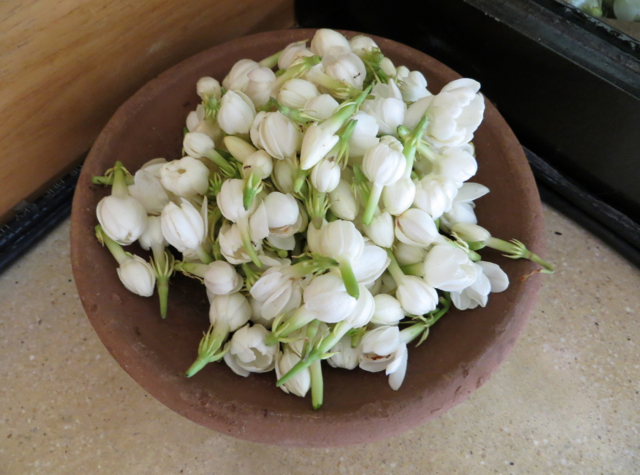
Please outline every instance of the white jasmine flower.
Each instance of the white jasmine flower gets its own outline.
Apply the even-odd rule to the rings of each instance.
[[[434,221],[428,213],[419,209],[411,208],[396,218],[396,226],[395,233],[398,240],[409,245],[426,247],[443,240],[436,227]]]
[[[329,195],[331,204],[330,209],[338,218],[349,221],[354,221],[358,213],[358,204],[349,184],[344,180],[340,180],[338,186]]]
[[[412,180],[408,177],[404,177],[392,184],[392,185],[384,187],[382,194],[382,200],[386,211],[393,216],[399,216],[410,208],[414,200],[416,192],[416,187]]]
[[[362,35],[358,35],[353,37],[349,40],[349,44],[351,48],[352,52],[361,57],[368,52],[370,52],[375,49],[379,49],[378,46],[372,38]]]
[[[311,42],[310,47],[311,52],[322,57],[332,54],[335,55],[344,52],[351,52],[351,48],[347,39],[342,34],[330,29],[318,29]]]
[[[155,272],[149,263],[136,255],[129,255],[130,257],[121,262],[116,272],[124,286],[131,292],[140,296],[149,297],[153,295],[156,282],[156,277]]]
[[[303,109],[305,113],[319,120],[324,120],[332,116],[335,112],[339,105],[337,101],[329,94],[322,94],[318,96],[310,99],[304,104]]]
[[[276,345],[270,346],[266,346],[266,339],[269,333],[262,325],[256,325],[252,326],[246,325],[236,331],[228,344],[228,352],[225,354],[224,359],[228,366],[237,374],[246,378],[251,373],[261,373],[270,371],[275,368],[275,361],[278,348]]]
[[[242,59],[234,64],[228,75],[223,79],[222,85],[227,91],[231,90],[244,92],[250,80],[248,75],[251,71],[260,67],[259,63],[249,59]]]
[[[394,255],[400,266],[410,265],[421,262],[426,258],[427,252],[422,246],[415,246],[401,242],[397,242],[394,248]]]
[[[249,81],[244,91],[247,97],[249,97],[255,106],[256,107],[262,107],[269,101],[271,93],[272,86],[276,79],[274,72],[270,69],[265,67],[260,67],[251,70],[247,75]]]
[[[222,97],[220,109],[218,113],[217,119],[220,126],[224,132],[230,135],[249,133],[255,117],[256,113],[255,107],[250,98],[240,91],[228,90],[226,94]]]
[[[424,263],[424,280],[433,287],[442,291],[459,292],[469,286],[476,280],[477,274],[477,267],[469,258],[463,250],[447,245],[435,245],[428,253]]]
[[[413,204],[416,207],[428,213],[434,220],[439,218],[442,214],[451,210],[454,199],[458,192],[458,188],[454,182],[442,176],[436,175],[428,175],[416,183],[416,192]]]
[[[183,198],[179,207],[171,201],[166,205],[161,215],[161,224],[162,232],[167,242],[181,252],[188,250],[195,250],[200,248],[207,235],[207,203],[205,198],[202,208],[200,212],[188,201]]]
[[[165,189],[183,198],[191,198],[199,194],[204,195],[208,189],[209,169],[200,161],[190,156],[186,156],[181,159],[168,162],[163,165],[160,171],[161,182]]]
[[[399,301],[392,296],[382,292],[374,297],[375,303],[375,310],[370,323],[377,325],[396,325],[406,316]]]
[[[128,187],[129,194],[142,204],[148,214],[157,215],[161,213],[163,208],[169,201],[169,197],[166,191],[158,179],[145,169],[139,169],[134,176],[134,184]]]
[[[355,157],[364,156],[367,151],[378,144],[380,140],[377,136],[379,131],[379,127],[376,118],[362,111],[358,111],[351,119],[358,121],[349,140],[349,155]]]
[[[281,160],[294,157],[301,147],[302,135],[298,127],[288,118],[283,115],[279,112],[271,113],[259,113],[251,128],[251,137],[253,142],[258,148],[262,148],[274,158]]]
[[[429,106],[427,112],[430,120],[426,132],[425,137],[437,147],[455,147],[463,145],[471,141],[474,133],[482,120],[485,106],[483,96],[479,94],[480,84],[476,81],[469,79],[457,79],[446,85],[439,94],[434,97]]]
[[[405,276],[397,282],[396,297],[405,312],[412,315],[423,315],[436,309],[438,302],[438,296],[436,290],[425,282],[421,277],[415,276]]]
[[[285,82],[279,92],[277,98],[279,103],[284,106],[296,109],[302,109],[311,100],[320,96],[320,93],[314,84],[304,79],[294,78]]]
[[[311,385],[311,379],[309,369],[304,369],[289,380],[280,387],[284,392],[293,394],[300,397],[304,397],[309,390]],[[285,348],[284,352],[278,354],[276,360],[276,377],[279,379],[291,370],[301,359],[295,352],[288,348]]]
[[[337,80],[361,90],[366,76],[366,69],[364,64],[360,58],[355,54],[350,52],[343,52],[336,55],[331,54],[323,57],[322,65],[325,73]]]
[[[340,181],[341,173],[341,168],[335,161],[324,159],[312,168],[311,175],[311,181],[313,186],[321,193],[329,193],[337,188]]]
[[[241,289],[243,282],[242,277],[238,274],[233,266],[226,262],[222,261],[214,261],[208,265],[203,275],[205,285],[208,291],[214,295],[224,295],[237,292]]]
[[[314,278],[306,288],[303,295],[305,308],[313,313],[317,319],[326,323],[336,323],[345,319],[356,308],[357,300],[349,295],[346,290],[344,283],[339,276],[332,274],[326,274]]]
[[[424,97],[431,95],[427,88],[427,82],[423,74],[418,71],[412,71],[405,77],[402,80],[398,79],[398,86],[401,92],[404,101],[412,103]]]
[[[283,50],[278,60],[278,65],[279,69],[288,69],[292,63],[299,59],[303,57],[313,56],[315,54],[309,50],[306,46],[306,41],[301,41],[299,42],[291,43]]]
[[[364,225],[363,227],[365,235],[371,239],[376,244],[384,248],[390,248],[393,246],[394,236],[394,221],[389,212],[385,211],[374,216],[370,225]]]
[[[384,371],[389,377],[389,384],[394,391],[399,389],[404,379],[406,371],[408,356],[406,345],[401,339],[398,327],[393,326],[391,327],[382,326],[366,333],[363,338],[361,344],[363,353],[361,357],[360,368],[372,372]]]
[[[147,213],[143,205],[133,197],[127,194],[120,196],[112,194],[101,199],[97,206],[96,212],[98,220],[107,236],[119,244],[124,246],[129,245],[136,241],[144,231],[147,225]]]
[[[389,84],[378,83],[373,87],[372,92],[374,99],[365,100],[362,106],[362,110],[376,119],[379,126],[380,134],[397,136],[397,129],[404,121],[406,109],[406,105],[403,100],[401,93],[394,81],[390,79]]]
[[[340,368],[352,370],[358,367],[361,355],[361,347],[352,348],[351,343],[351,337],[348,335],[344,335],[334,347],[329,350],[329,353],[335,353],[334,355],[327,359],[329,365],[335,368]]]
[[[199,97],[204,100],[209,99],[215,99],[219,100],[221,97],[221,87],[219,82],[215,79],[211,77],[202,77],[197,81],[196,86],[196,90]]]

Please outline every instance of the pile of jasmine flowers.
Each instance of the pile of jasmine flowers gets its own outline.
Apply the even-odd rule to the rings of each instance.
[[[244,58],[236,63],[220,85],[216,78],[202,77],[195,86],[202,103],[186,117],[182,158],[169,161],[156,157],[132,175],[119,162],[93,183],[111,185],[111,194],[98,202],[96,235],[119,263],[117,273],[127,290],[149,298],[157,287],[162,318],[166,318],[169,279],[177,270],[202,282],[210,302],[210,327],[200,342],[194,362],[185,375],[190,378],[210,363],[223,360],[240,377],[275,370],[277,387],[302,398],[311,390],[313,408],[321,407],[323,395],[322,360],[334,367],[387,373],[392,390],[399,389],[406,374],[409,342],[426,340],[430,328],[453,306],[461,311],[487,305],[489,292],[504,292],[510,281],[498,265],[483,260],[477,251],[485,247],[497,249],[512,258],[528,258],[542,265],[541,272],[552,272],[552,267],[517,241],[499,240],[477,224],[473,202],[490,191],[483,185],[467,181],[478,171],[472,138],[483,117],[484,99],[475,80],[461,78],[446,85],[437,95],[429,91],[423,73],[392,64],[371,38],[359,35],[348,40],[335,30],[319,29],[309,44],[300,41],[259,62]],[[136,242],[153,254],[149,261],[122,249]]]

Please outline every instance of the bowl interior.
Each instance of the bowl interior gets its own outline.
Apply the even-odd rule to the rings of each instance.
[[[512,281],[508,291],[491,295],[487,308],[451,313],[437,323],[424,345],[410,349],[407,376],[399,391],[391,390],[384,374],[332,369],[324,364],[325,393],[323,409],[314,412],[309,400],[287,395],[275,386],[275,373],[255,374],[242,379],[223,364],[211,364],[190,380],[182,375],[196,356],[198,343],[208,325],[208,304],[203,285],[180,275],[172,279],[167,320],[161,320],[156,296],[144,299],[127,292],[116,275],[116,264],[107,249],[101,247],[94,237],[96,205],[108,190],[91,184],[91,176],[101,174],[120,159],[131,172],[156,156],[171,159],[181,158],[182,131],[187,114],[199,103],[194,84],[202,75],[222,79],[237,60],[244,58],[260,60],[294,41],[312,38],[314,30],[285,30],[250,36],[218,46],[186,60],[150,82],[120,108],[103,131],[86,160],[74,199],[71,237],[73,270],[81,299],[96,332],[118,363],[148,392],[175,411],[200,424],[235,437],[273,444],[296,446],[333,446],[370,441],[402,432],[437,415],[461,401],[482,384],[506,356],[526,322],[539,287],[539,276],[521,282],[520,277],[534,270],[530,262],[509,260],[492,251],[482,251],[486,259],[500,264]],[[514,135],[494,107],[488,102],[484,121],[474,139],[480,171],[472,180],[490,187],[491,193],[477,201],[478,222],[499,237],[520,239],[538,252],[542,250],[543,238],[540,201],[528,164]],[[433,93],[439,91],[444,84],[460,76],[424,53],[389,40],[373,37],[392,62],[423,72]]]

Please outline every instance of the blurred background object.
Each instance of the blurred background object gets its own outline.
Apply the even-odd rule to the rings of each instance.
[[[294,0],[200,0],[188,2],[172,2],[164,0],[137,2],[118,0],[36,0],[32,1],[6,0],[0,3],[0,106],[3,118],[0,122],[0,148],[3,152],[0,162],[0,223],[11,217],[13,209],[24,200],[31,201],[52,181],[63,176],[80,161],[112,114],[133,93],[156,75],[191,55],[230,39],[257,32],[291,27],[294,23]]]

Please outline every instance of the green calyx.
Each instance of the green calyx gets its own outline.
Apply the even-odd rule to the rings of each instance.
[[[156,285],[159,298],[161,318],[165,319],[167,314],[169,285],[169,278],[174,274],[175,258],[171,253],[159,248],[154,248],[152,249],[154,257],[151,260],[151,264],[154,269],[156,276]]]
[[[330,349],[334,347],[347,332],[351,329],[348,323],[343,321],[335,324],[330,334],[325,338],[319,340],[305,359],[302,359],[277,381],[276,386],[280,387],[281,386],[301,372],[309,367],[313,362],[331,357],[335,353],[328,353]]]
[[[276,78],[272,86],[272,91],[279,91],[279,90],[285,82],[291,79],[299,77],[314,66],[318,64],[322,61],[321,57],[316,55],[316,56],[303,57],[294,62],[286,71]]]
[[[203,337],[200,342],[198,350],[198,357],[184,375],[189,378],[193,376],[208,364],[222,359],[227,350],[219,351],[222,345],[228,336],[229,330],[226,325],[212,325]]]
[[[127,253],[120,244],[117,243],[110,238],[108,236],[104,231],[101,225],[96,225],[94,228],[97,240],[103,245],[105,245],[109,250],[118,263],[121,264],[131,258],[131,254]]]
[[[263,187],[263,181],[259,175],[252,171],[244,180],[243,197],[243,205],[245,210],[249,210],[251,206],[256,195],[262,191]]]
[[[246,291],[250,291],[253,286],[261,277],[262,273],[255,271],[247,264],[242,264],[241,267],[245,276],[244,283]]]
[[[308,186],[308,195],[303,200],[310,220],[317,230],[322,224],[322,222],[330,206],[330,202],[327,198],[327,194],[320,192],[312,186]]]
[[[383,83],[388,83],[389,79],[388,75],[385,73],[381,67],[381,63],[384,58],[384,56],[379,48],[373,48],[372,50],[365,53],[360,56],[365,66],[367,72],[367,76],[363,84],[368,85],[374,82]]]
[[[513,259],[518,259],[522,258],[530,260],[542,266],[541,273],[550,274],[554,272],[553,266],[532,252],[528,250],[523,243],[515,239],[513,239],[509,242],[493,237],[489,237],[485,243],[487,247],[502,251],[504,256]]]

